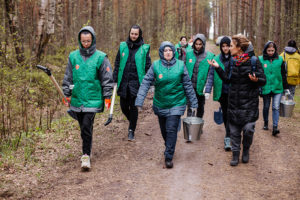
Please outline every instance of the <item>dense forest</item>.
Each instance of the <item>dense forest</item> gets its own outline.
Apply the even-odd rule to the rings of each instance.
[[[78,46],[77,34],[81,27],[88,25],[93,26],[97,34],[97,47],[108,54],[111,63],[113,63],[120,42],[127,38],[130,25],[139,24],[142,28],[145,42],[151,44],[151,54],[156,51],[161,41],[168,40],[176,43],[181,35],[185,35],[189,37],[198,32],[205,34],[208,39],[211,28],[215,39],[218,35],[233,35],[239,33],[245,34],[255,44],[256,50],[259,54],[266,40],[273,40],[278,43],[281,51],[288,40],[292,38],[300,43],[300,0],[294,0],[162,0],[16,0],[0,0],[0,6],[0,36],[1,40],[0,53],[0,134],[0,143],[15,138],[17,147],[23,134],[27,135],[36,130],[45,129],[50,129],[53,119],[60,118],[62,106],[60,98],[48,77],[34,68],[35,64],[42,64],[51,68],[57,80],[62,81],[68,54]]]

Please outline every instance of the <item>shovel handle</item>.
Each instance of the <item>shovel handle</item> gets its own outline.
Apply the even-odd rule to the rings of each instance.
[[[115,98],[117,87],[117,85],[114,85],[113,92],[112,101],[110,111],[110,113],[111,117],[113,113],[114,101],[115,103]]]

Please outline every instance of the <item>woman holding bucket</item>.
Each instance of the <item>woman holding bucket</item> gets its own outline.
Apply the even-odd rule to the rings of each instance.
[[[228,95],[228,123],[232,147],[232,159],[229,165],[234,166],[238,165],[239,161],[241,138],[241,132],[243,132],[243,148],[242,163],[248,163],[249,159],[249,150],[253,140],[253,136],[255,129],[255,123],[258,118],[259,112],[258,108],[259,102],[259,87],[265,85],[266,81],[260,62],[258,62],[256,57],[251,53],[245,53],[249,46],[250,42],[244,35],[234,35],[230,45],[230,50],[234,62],[229,65],[232,69],[231,72],[228,76],[215,60],[207,61],[210,65],[214,66],[219,76],[225,83],[230,84],[230,89]],[[256,61],[256,65],[251,65],[255,59]]]
[[[193,113],[195,113],[198,106],[197,99],[190,79],[186,68],[183,61],[181,61],[175,58],[175,48],[173,44],[167,41],[160,44],[159,53],[160,59],[154,62],[145,76],[138,92],[135,104],[140,111],[150,86],[154,82],[155,91],[153,101],[153,108],[154,112],[158,117],[161,132],[165,145],[165,164],[167,168],[172,168],[173,164],[172,160],[174,155],[177,138],[178,127],[180,127],[180,118],[185,112],[187,102],[186,97],[188,98]]]
[[[277,47],[275,43],[269,40],[265,45],[263,52],[263,55],[259,56],[259,61],[263,67],[264,73],[266,77],[266,85],[262,87],[263,106],[264,130],[268,130],[268,119],[270,103],[272,97],[272,110],[273,128],[272,135],[275,136],[280,133],[278,129],[279,113],[280,102],[281,98],[281,94],[285,88],[285,94],[289,94],[289,93],[286,75],[285,64],[282,57],[278,55],[277,51]]]

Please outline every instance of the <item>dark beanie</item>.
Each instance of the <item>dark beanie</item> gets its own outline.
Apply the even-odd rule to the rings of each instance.
[[[229,51],[229,57],[226,58],[224,53],[222,49],[222,46],[224,43],[228,45],[229,46],[230,46],[231,40],[229,37],[225,36],[221,39],[220,44],[220,49],[223,61],[224,60],[228,60],[229,59],[231,55]]]
[[[220,44],[220,49],[222,52],[222,46],[225,42],[229,47],[231,42],[231,41],[229,37],[225,36],[221,39]]]

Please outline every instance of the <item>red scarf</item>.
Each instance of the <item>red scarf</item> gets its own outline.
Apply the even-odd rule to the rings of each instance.
[[[236,66],[240,66],[240,65],[250,59],[250,56],[249,58],[248,53],[245,53],[240,56],[234,56],[234,58],[236,62]]]

